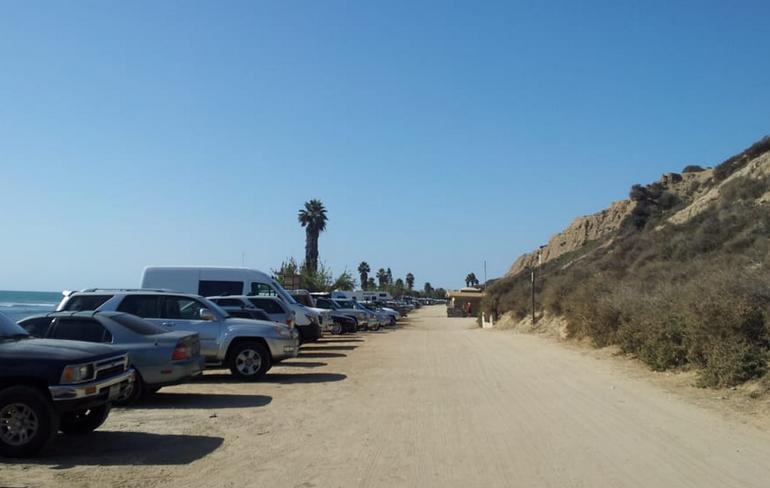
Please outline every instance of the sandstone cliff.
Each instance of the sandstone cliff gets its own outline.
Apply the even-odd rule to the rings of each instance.
[[[594,214],[577,218],[563,231],[552,237],[548,243],[542,250],[542,263],[547,262],[565,254],[579,249],[587,243],[613,234],[619,229],[622,222],[634,207],[635,203],[630,200],[621,200],[613,203],[606,209]],[[537,250],[517,258],[509,270],[507,275],[514,275],[537,263]]]

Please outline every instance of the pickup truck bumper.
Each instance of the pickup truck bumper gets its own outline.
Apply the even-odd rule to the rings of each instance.
[[[49,392],[56,408],[60,411],[69,411],[92,407],[109,402],[119,397],[134,381],[134,370],[129,368],[124,372],[112,377],[85,383],[70,385],[59,385],[49,386]]]

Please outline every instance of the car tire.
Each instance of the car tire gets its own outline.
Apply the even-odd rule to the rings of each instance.
[[[381,327],[381,325],[378,321],[372,328],[371,330],[375,331],[379,331]]]
[[[391,318],[390,323],[391,327],[395,327],[397,323],[397,319],[395,317],[391,316]]]
[[[59,416],[51,403],[45,395],[35,388],[26,386],[14,386],[0,390],[0,457],[28,457],[36,454],[48,447],[55,437],[59,428]]]
[[[343,328],[342,324],[336,322],[332,325],[331,329],[331,333],[334,335],[341,335],[343,332]]]
[[[134,380],[131,385],[131,390],[117,399],[113,403],[114,406],[126,406],[136,402],[142,397],[146,390],[146,387],[142,378],[138,371],[135,371],[134,376]]]
[[[102,425],[108,417],[111,409],[110,404],[105,404],[98,407],[86,410],[82,412],[77,412],[62,414],[61,419],[60,428],[61,432],[67,435],[84,435],[92,432]]]
[[[261,342],[244,342],[233,346],[230,356],[229,365],[232,374],[240,379],[251,381],[257,380],[264,376],[271,366],[271,360],[269,351]]]

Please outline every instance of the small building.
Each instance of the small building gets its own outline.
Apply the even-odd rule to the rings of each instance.
[[[477,316],[481,308],[481,303],[486,293],[477,288],[469,287],[454,291],[447,292],[447,317],[466,317],[466,305],[470,303],[471,313],[472,316]]]

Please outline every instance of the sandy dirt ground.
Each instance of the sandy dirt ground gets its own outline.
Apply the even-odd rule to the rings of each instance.
[[[49,455],[30,464],[0,463],[0,487],[432,487],[757,487],[770,487],[770,433],[754,424],[712,409],[638,374],[629,374],[618,363],[537,336],[476,329],[470,319],[445,319],[443,306],[420,309],[398,329],[323,340],[303,348],[300,357],[275,367],[263,383],[235,383],[225,371],[212,371],[196,382],[167,389],[135,408],[115,410],[101,430],[81,438],[60,437]]]

